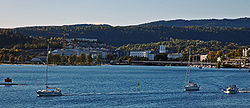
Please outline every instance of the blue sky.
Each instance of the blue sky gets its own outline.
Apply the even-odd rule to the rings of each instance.
[[[101,23],[110,24],[115,26],[120,25],[130,25],[143,23],[152,21],[161,20],[186,19],[202,19],[217,18],[221,19],[225,18],[229,18],[250,17],[250,0],[0,0],[0,28],[7,27],[34,26],[32,25],[58,25],[69,24],[92,23],[97,24]]]

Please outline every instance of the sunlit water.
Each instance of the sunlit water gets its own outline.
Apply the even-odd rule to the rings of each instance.
[[[201,87],[200,91],[192,92],[184,92],[185,73],[187,69],[186,67],[169,67],[147,66],[49,66],[49,85],[52,87],[60,87],[64,96],[54,97],[37,97],[36,90],[45,88],[45,66],[29,65],[0,65],[0,79],[2,83],[6,77],[12,78],[14,83],[25,84],[30,84],[25,86],[0,86],[0,108],[19,107],[68,107],[148,107],[224,107],[250,107],[250,93],[240,93],[232,95],[224,94],[221,90],[229,85],[234,84],[241,88],[250,89],[250,73],[243,69],[242,70],[232,69],[205,69],[191,68],[191,79],[199,84]],[[138,91],[138,81],[140,86],[140,91]]]

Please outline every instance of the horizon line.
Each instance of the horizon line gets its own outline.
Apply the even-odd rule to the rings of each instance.
[[[14,27],[0,27],[0,29],[13,29],[17,28],[32,27],[38,27],[53,26],[65,26],[70,25],[68,26],[72,25],[85,24],[102,25],[108,25],[116,27],[117,26],[134,26],[138,25],[145,24],[158,21],[168,21],[183,20],[190,21],[194,20],[192,21],[199,20],[212,20],[214,19],[219,20],[223,20],[227,19],[231,20],[245,18],[250,18],[250,16],[244,16],[246,17],[241,17],[229,18],[223,17],[225,18],[190,18],[192,19],[185,18],[181,18],[165,19],[161,19],[148,21],[143,23],[131,24],[126,24],[124,25],[118,24],[104,23],[106,22],[101,23],[95,22],[82,22],[76,23],[60,24],[45,24],[35,25],[37,24],[31,25],[16,26]]]

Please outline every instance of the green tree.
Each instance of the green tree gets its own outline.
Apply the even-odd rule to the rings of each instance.
[[[106,56],[106,62],[108,62],[108,63],[112,60],[112,56],[109,52]]]
[[[130,65],[131,64],[131,60],[133,59],[129,58],[128,57],[127,61]]]
[[[96,60],[97,64],[100,64],[101,62],[101,56],[102,55],[98,54]]]
[[[216,62],[216,58],[217,59],[215,55],[217,55],[215,53],[217,52],[213,51],[209,51],[208,57],[209,61],[214,62]]]
[[[83,52],[80,56],[80,59],[81,63],[79,64],[84,65],[86,64],[86,57],[84,53]]]
[[[76,55],[71,55],[73,56],[69,56],[68,59],[68,64],[72,65],[76,65],[76,61],[77,57]]]
[[[61,56],[58,54],[56,54],[52,56],[53,65],[54,64],[60,64],[61,62],[60,63],[61,59]]]
[[[76,60],[76,64],[79,65],[81,65],[81,56],[77,56]]]
[[[243,49],[238,49],[236,53],[237,58],[238,57],[241,57],[243,55],[242,50]]]
[[[167,59],[167,53],[160,53],[156,55],[155,58],[156,61],[167,61],[168,57]]]
[[[63,55],[61,58],[61,62],[63,65],[67,64],[67,56]]]
[[[72,55],[71,57],[72,63],[72,65],[76,65],[77,61],[77,56],[76,55]]]
[[[119,65],[121,62],[122,64],[122,60],[121,56],[118,60]]]
[[[88,54],[86,57],[86,61],[88,65],[91,65],[93,60],[92,59],[91,54]]]
[[[0,54],[0,62],[3,62],[3,56],[4,55]]]
[[[9,61],[11,64],[14,63],[15,59],[16,58],[12,55],[9,56]]]
[[[24,58],[21,54],[20,56],[18,56],[17,60],[19,61],[17,62],[23,63],[24,62]]]
[[[250,57],[250,50],[248,50],[247,53],[247,57]]]

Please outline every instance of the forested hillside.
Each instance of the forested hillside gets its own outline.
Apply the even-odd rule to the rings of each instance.
[[[172,26],[176,26],[180,27],[187,26],[196,26],[213,27],[245,27],[250,28],[250,18],[240,18],[236,19],[212,19],[196,20],[183,20],[181,19],[177,20],[163,21],[165,20],[150,22],[151,23],[140,24],[143,25],[155,25]]]
[[[32,37],[25,36],[12,30],[8,29],[0,29],[0,48],[10,48],[17,44],[23,44],[27,42],[32,42]]]
[[[209,41],[194,40],[190,40],[176,39],[171,38],[165,41],[158,42],[152,43],[154,42],[149,43],[139,44],[130,44],[119,47],[119,49],[124,50],[128,50],[126,51],[132,50],[136,50],[141,51],[145,50],[158,51],[160,45],[166,45],[168,52],[172,52],[187,53],[189,48],[191,48],[193,53],[200,54],[207,53],[210,51],[217,51],[221,50],[225,51],[229,51],[233,49],[241,49],[248,46],[241,46],[235,43],[223,42],[213,40]]]
[[[35,37],[29,36],[18,33],[18,32],[11,29],[0,29],[0,48],[6,48],[23,49],[46,49],[49,42],[52,48],[57,48],[61,47],[60,42],[61,38],[53,38]]]
[[[109,26],[46,26],[42,27],[32,27],[16,28],[15,31],[16,31],[29,36],[38,36],[49,37],[54,36],[61,37],[64,35],[61,33],[67,33],[70,35],[66,38],[95,38],[103,42],[111,45],[118,46],[129,44],[144,43],[163,41],[167,38],[171,37],[179,39],[194,39],[207,41],[210,40],[216,40],[224,42],[232,42],[242,44],[249,44],[250,36],[250,28],[237,28],[215,27],[209,27],[189,26],[185,27],[163,26],[119,26],[115,27]]]

